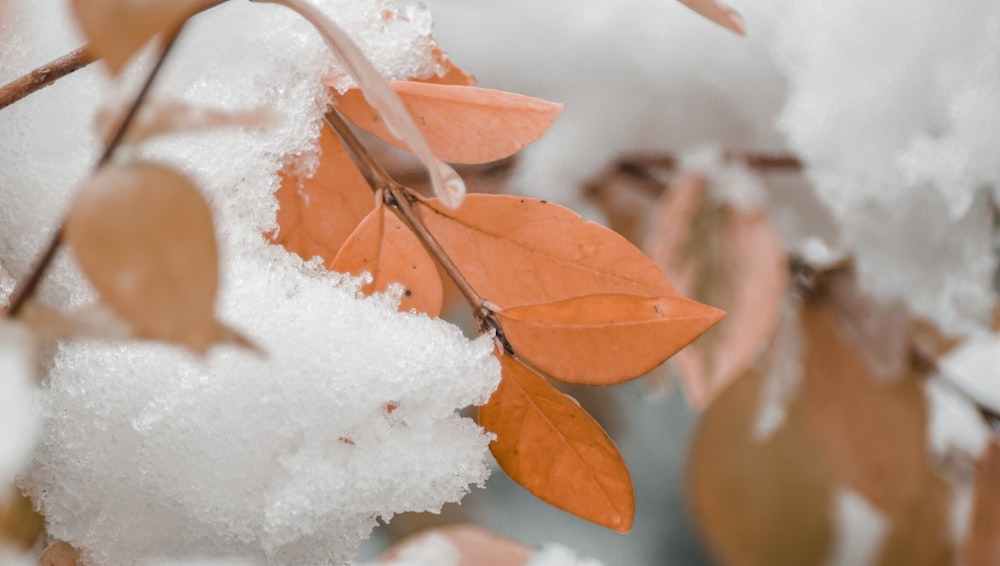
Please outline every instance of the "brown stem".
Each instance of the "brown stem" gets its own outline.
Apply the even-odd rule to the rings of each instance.
[[[108,162],[123,139],[126,132],[144,101],[164,62],[171,51],[182,28],[183,23],[172,34],[168,35],[156,61],[136,96],[122,118],[95,167],[97,171]],[[65,219],[63,220],[39,257],[33,268],[24,281],[15,291],[10,300],[10,306],[5,316],[11,318],[16,318],[27,302],[34,294],[52,263],[63,241]]]
[[[31,71],[0,88],[0,110],[31,94],[48,86],[60,79],[98,60],[88,44],[72,52],[47,63]]]
[[[339,112],[331,108],[325,117],[327,123],[342,141],[346,149],[368,183],[374,191],[383,190],[385,203],[393,208],[397,215],[414,233],[428,252],[439,264],[469,303],[481,325],[495,330],[501,335],[499,326],[491,315],[496,311],[497,307],[479,295],[458,268],[423,222],[420,208],[413,204],[419,204],[418,196],[410,189],[396,182],[381,166],[360,142]]]

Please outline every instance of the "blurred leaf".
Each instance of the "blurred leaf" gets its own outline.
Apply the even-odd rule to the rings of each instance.
[[[56,541],[50,545],[42,552],[37,561],[37,566],[77,566],[81,564],[78,551],[69,544],[64,541]]]
[[[735,566],[809,565],[824,563],[832,542],[831,513],[835,481],[822,450],[810,433],[800,404],[790,406],[783,425],[765,440],[758,440],[754,431],[762,394],[763,375],[750,372],[727,387],[702,415],[694,436],[686,474],[691,507],[701,531],[722,563]]]
[[[518,94],[469,86],[437,84],[417,81],[397,81],[390,83],[415,121],[435,155],[445,161],[455,163],[483,163],[506,158],[539,138],[549,127],[561,111],[562,105]],[[359,88],[352,88],[336,98],[337,108],[356,125],[374,134],[388,143],[407,150],[407,145],[400,141],[383,122],[381,116],[368,102]]]
[[[950,566],[955,564],[955,549],[952,534],[952,494],[947,484],[934,470],[928,460],[922,468],[920,492],[891,518],[891,532],[882,546],[877,563],[880,566]],[[964,566],[975,566],[971,562]]]
[[[470,194],[458,210],[450,210],[435,199],[418,201],[425,224],[479,295],[505,308],[554,302],[590,294],[625,294],[651,298],[677,294],[668,278],[638,249],[617,233],[595,223],[586,221],[569,209],[546,201],[514,196]]]
[[[927,414],[924,395],[917,377],[910,372],[887,383],[875,379],[868,367],[840,333],[836,316],[827,304],[805,308],[802,321],[806,339],[805,379],[801,392],[808,423],[821,444],[837,475],[893,518],[920,494],[924,481],[924,470],[929,457],[926,438]]]
[[[367,271],[372,275],[373,281],[360,289],[366,295],[386,291],[391,283],[401,283],[405,290],[399,307],[403,311],[414,309],[433,317],[440,315],[443,299],[443,285],[436,265],[421,243],[407,225],[402,222],[390,208],[380,204],[363,220],[330,264],[331,270],[358,275]]]
[[[963,559],[966,566],[995,566],[1000,564],[1000,444],[995,438],[983,453],[976,472],[975,495],[969,532],[965,542]]]
[[[678,0],[684,5],[711,21],[739,35],[746,35],[746,29],[744,21],[741,15],[731,8],[715,0]]]
[[[490,449],[504,471],[516,482],[540,499],[568,512],[619,532],[627,532],[631,529],[635,508],[633,489],[629,471],[618,449],[597,422],[571,398],[555,389],[540,376],[509,356],[500,356],[503,380],[489,401],[479,409],[480,423],[488,431],[496,434],[497,438],[490,444]]]
[[[390,565],[401,559],[405,560],[405,555],[408,549],[412,549],[425,542],[431,537],[439,536],[444,538],[455,547],[459,556],[454,566],[522,566],[527,563],[534,551],[531,547],[510,539],[504,538],[482,528],[470,525],[453,525],[420,533],[397,543],[379,558],[379,563]]]
[[[24,552],[34,547],[45,528],[45,518],[35,511],[32,500],[14,488],[8,493],[0,495],[0,547],[11,544]]]
[[[653,228],[647,244],[650,256],[673,280],[682,294],[727,310],[727,317],[691,345],[679,352],[675,359],[681,375],[688,400],[695,407],[704,408],[730,383],[748,370],[766,348],[775,334],[788,281],[788,265],[779,234],[765,213],[749,213],[711,203],[706,194],[704,179],[698,175],[688,175],[664,192],[654,213]]]
[[[107,305],[134,329],[136,336],[180,343],[201,354],[216,342],[227,341],[248,345],[245,339],[215,320],[214,307],[218,283],[218,259],[211,213],[199,190],[183,175],[165,166],[149,163],[131,163],[104,167],[81,185],[66,218],[65,236],[82,269]]]
[[[724,313],[718,309],[676,296],[649,298],[616,294],[582,296],[553,303],[510,308],[497,313],[505,336],[519,356],[544,374],[564,382],[588,385],[612,385],[636,378],[656,367],[722,318]]]
[[[117,75],[129,60],[151,39],[160,32],[172,31],[188,18],[217,2],[210,0],[70,0],[76,21],[96,54],[104,61],[113,75]]]
[[[277,216],[278,230],[270,235],[273,241],[306,260],[318,255],[329,266],[347,239],[365,217],[374,209],[375,199],[371,189],[335,134],[328,127],[322,127],[319,140],[319,164],[312,176],[305,176],[289,166],[280,172],[281,186],[275,193],[279,206]]]

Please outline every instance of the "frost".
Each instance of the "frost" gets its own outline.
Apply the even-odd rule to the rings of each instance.
[[[28,330],[18,324],[5,319],[0,321],[0,414],[2,418],[0,429],[0,490],[5,490],[13,483],[14,475],[19,472],[27,461],[35,439],[38,418],[35,408],[35,393],[34,380],[36,356],[33,340]]]
[[[583,559],[579,558],[569,549],[561,545],[554,543],[547,544],[533,556],[525,566],[602,566],[601,562],[595,559]]]

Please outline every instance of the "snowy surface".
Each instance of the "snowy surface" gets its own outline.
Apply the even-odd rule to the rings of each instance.
[[[600,561],[592,559],[585,559],[577,557],[575,553],[567,547],[555,543],[551,543],[546,545],[535,554],[525,566],[603,566]]]
[[[2,418],[0,429],[0,490],[5,491],[12,483],[15,475],[26,462],[34,442],[38,421],[35,406],[35,381],[36,353],[30,335],[26,329],[17,323],[1,320],[0,325],[0,414]]]
[[[202,185],[214,211],[221,256],[220,318],[248,336],[267,353],[262,357],[226,346],[214,349],[205,359],[195,359],[174,346],[146,343],[77,343],[61,345],[56,353],[40,399],[43,438],[21,482],[45,510],[49,533],[82,549],[92,565],[105,566],[200,557],[238,557],[265,564],[341,564],[350,561],[378,518],[409,510],[438,510],[444,502],[457,500],[488,476],[484,458],[489,437],[471,420],[458,416],[456,409],[486,401],[500,376],[489,338],[470,342],[454,326],[419,315],[396,313],[394,298],[358,299],[355,283],[330,275],[265,242],[261,234],[274,228],[276,171],[290,159],[310,167],[326,94],[321,79],[338,72],[319,37],[286,8],[234,1],[201,16],[186,29],[152,95],[223,109],[272,108],[279,122],[266,132],[233,129],[166,137],[123,152],[118,158],[146,157],[178,166]],[[15,275],[23,273],[57,221],[75,185],[91,169],[99,148],[90,123],[102,96],[118,97],[141,80],[144,70],[136,67],[109,89],[95,65],[0,113],[0,154],[5,180],[0,186],[0,256]],[[404,18],[383,19],[389,1],[323,2],[361,42],[379,66],[398,79],[431,69],[427,14],[418,8],[400,8]],[[0,77],[3,81],[82,44],[66,17],[64,2],[13,2]],[[84,302],[92,295],[64,253],[43,297],[60,305]]]

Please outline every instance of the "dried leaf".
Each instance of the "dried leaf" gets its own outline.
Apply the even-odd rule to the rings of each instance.
[[[802,400],[809,425],[820,442],[836,474],[879,508],[894,516],[920,496],[928,453],[926,436],[927,412],[919,378],[911,373],[901,376],[888,383],[878,380],[839,331],[836,316],[828,305],[808,307],[803,314],[803,327],[807,339]]]
[[[320,154],[318,167],[312,175],[307,177],[288,167],[281,171],[281,185],[275,194],[279,204],[277,216],[278,230],[271,235],[272,240],[306,260],[318,255],[328,264],[333,260],[344,243],[358,225],[374,208],[375,200],[371,189],[335,134],[325,126],[321,131],[319,141]]]
[[[9,546],[15,546],[20,549],[26,551],[34,547],[45,526],[45,519],[35,510],[31,499],[15,490],[0,496],[0,547]]]
[[[948,485],[926,461],[921,468],[921,484],[918,496],[914,498],[902,509],[890,518],[891,531],[881,548],[876,565],[881,566],[951,566],[955,564],[955,548],[952,535],[952,494]],[[975,566],[969,562],[965,566]]]
[[[275,113],[264,107],[238,111],[231,111],[195,106],[179,100],[167,100],[161,99],[150,101],[142,105],[135,119],[126,132],[122,142],[134,144],[162,135],[224,127],[237,127],[258,128],[270,125],[275,121]],[[117,105],[104,105],[99,110],[96,119],[98,131],[103,139],[108,139],[121,112]]]
[[[995,566],[1000,563],[1000,454],[1000,442],[994,439],[983,453],[976,472],[975,493],[970,529],[964,545],[963,563],[967,566]]]
[[[198,189],[183,175],[165,166],[142,162],[104,167],[81,186],[66,219],[65,236],[83,270],[106,304],[135,330],[135,336],[179,343],[203,354],[213,343],[232,338],[241,339],[215,319],[214,306],[218,282],[216,243],[210,209]]]
[[[562,105],[523,95],[496,90],[468,86],[446,85],[415,81],[397,81],[390,84],[415,120],[434,154],[445,161],[456,163],[485,163],[508,157],[539,138],[549,127],[561,111]],[[360,89],[352,87],[336,99],[337,108],[355,124],[389,143],[405,149],[406,145],[397,139],[386,125],[377,111],[369,105]]]
[[[484,529],[469,525],[454,525],[423,532],[408,538],[396,544],[379,558],[379,564],[393,564],[405,555],[406,551],[423,543],[430,537],[443,537],[454,546],[458,553],[458,562],[453,566],[522,566],[527,563],[534,551],[531,547],[510,539],[504,538]]]
[[[788,281],[788,264],[779,234],[765,213],[749,213],[710,203],[702,176],[692,175],[685,177],[665,191],[654,213],[654,226],[647,248],[652,259],[663,268],[682,294],[727,310],[726,318],[674,358],[683,380],[685,392],[690,403],[697,408],[704,408],[730,383],[748,370],[766,348],[775,334]]]
[[[129,60],[151,39],[160,32],[173,30],[188,18],[217,2],[211,0],[70,0],[76,20],[97,56],[104,61],[113,75],[117,75]]]
[[[37,566],[77,566],[81,564],[78,551],[65,541],[56,541],[50,545],[42,552],[37,561]]]
[[[620,532],[629,532],[634,514],[634,496],[630,474],[617,448],[597,422],[570,397],[558,391],[538,375],[509,356],[501,356],[502,380],[492,398],[479,409],[480,423],[485,429],[498,435],[489,447],[501,467],[511,478],[539,498],[561,509],[593,522]]]
[[[655,368],[722,318],[724,313],[718,309],[676,296],[661,297],[652,299],[628,295],[604,294],[579,297],[553,303],[510,308],[497,313],[505,335],[517,354],[535,368],[552,378],[571,383],[587,385],[612,385],[636,378]]]
[[[746,29],[744,21],[741,15],[731,8],[715,0],[678,0],[684,5],[711,21],[739,35],[746,35]]]
[[[385,123],[394,136],[404,141],[406,145],[424,164],[430,175],[435,194],[451,207],[458,207],[465,195],[465,184],[454,170],[435,156],[397,94],[346,32],[331,19],[304,0],[261,0],[271,3],[283,5],[295,11],[312,24],[324,39],[340,63],[364,92],[372,106],[377,109]]]
[[[624,294],[653,298],[676,294],[670,281],[642,252],[617,233],[595,223],[586,221],[570,209],[545,201],[515,196],[470,194],[458,210],[450,210],[434,199],[418,201],[425,224],[473,287],[480,295],[504,308],[553,302],[591,294]]]
[[[763,442],[753,433],[762,394],[763,375],[749,372],[724,390],[702,415],[693,440],[686,476],[692,509],[700,529],[722,563],[743,566],[763,566],[825,563],[833,538],[831,519],[835,481],[823,452],[809,431],[801,405],[790,406],[784,424]]]
[[[408,226],[403,223],[390,208],[380,204],[359,225],[329,266],[331,270],[359,275],[363,272],[369,272],[372,276],[372,282],[363,286],[361,290],[366,295],[387,290],[390,284],[399,282],[404,288],[399,310],[406,311],[413,309],[433,317],[440,314],[443,301],[443,285],[436,265],[421,243]]]

